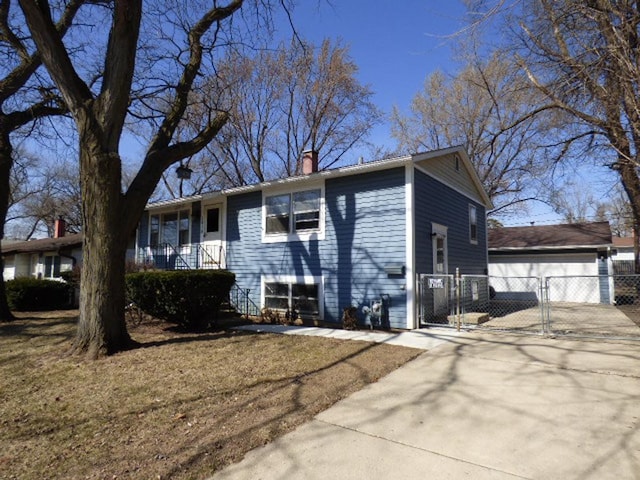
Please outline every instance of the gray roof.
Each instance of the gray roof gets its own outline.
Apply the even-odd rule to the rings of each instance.
[[[61,250],[68,250],[82,245],[82,234],[72,234],[57,238],[47,238],[27,241],[13,242],[6,244],[3,241],[1,248],[2,255],[6,255],[18,253],[29,253],[52,252],[57,252]]]
[[[613,245],[610,227],[608,222],[592,222],[585,223],[516,227],[502,227],[488,230],[488,242],[489,250],[520,250],[543,249],[607,247]]]

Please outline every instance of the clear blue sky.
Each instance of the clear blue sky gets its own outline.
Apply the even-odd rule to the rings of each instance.
[[[323,1],[305,0],[293,11],[293,21],[301,36],[318,45],[325,38],[339,39],[350,48],[350,55],[359,68],[359,80],[373,90],[375,103],[386,113],[390,113],[394,104],[403,110],[407,110],[412,98],[421,88],[427,75],[439,69],[452,74],[457,67],[452,60],[456,41],[445,38],[463,27],[464,7],[460,1],[406,0],[393,1],[385,0],[347,0],[327,2]],[[393,148],[395,143],[390,136],[388,121],[373,131],[372,141],[377,145],[383,145]]]

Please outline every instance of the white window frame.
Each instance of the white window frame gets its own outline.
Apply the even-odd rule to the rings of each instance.
[[[284,275],[263,275],[261,278],[261,307],[265,308],[266,300],[265,287],[267,283],[285,283],[289,285],[289,309],[291,306],[292,284],[304,284],[309,285],[314,284],[318,286],[318,314],[310,315],[304,315],[303,318],[311,318],[321,320],[324,318],[324,277],[320,276],[306,276]],[[284,313],[286,310],[277,309],[278,312]]]
[[[299,241],[306,241],[314,239],[323,240],[325,236],[325,192],[324,183],[320,184],[312,184],[302,187],[294,189],[278,189],[262,191],[262,207],[261,211],[262,221],[261,225],[262,239],[262,243],[273,243]],[[282,195],[290,195],[293,199],[293,195],[300,192],[312,191],[317,190],[320,192],[319,205],[319,223],[317,229],[311,229],[298,232],[293,232],[294,214],[290,211],[289,220],[289,231],[285,233],[278,233],[268,234],[266,225],[267,221],[267,210],[266,199],[270,197]]]
[[[476,206],[472,204],[469,204],[469,239],[471,244],[478,245],[478,210]],[[474,235],[473,228],[475,225],[475,238]]]
[[[164,239],[163,225],[164,225],[163,217],[168,214],[177,214],[177,242],[173,247],[180,250],[183,253],[190,253],[193,223],[193,213],[191,207],[181,208],[177,210],[173,209],[165,209],[165,210],[149,212],[148,226],[147,243],[148,247],[157,247],[151,243],[152,225],[152,217],[156,216],[159,217],[158,230],[158,243],[159,245],[167,243]],[[180,244],[180,221],[182,212],[186,212],[188,223],[187,243]]]
[[[62,268],[63,265],[62,258],[60,255],[53,253],[45,253],[42,258],[42,278],[51,280],[52,279],[57,279],[61,278]],[[47,258],[51,258],[51,270],[50,275],[47,275]],[[55,266],[56,258],[58,258],[59,265],[58,268],[58,275],[55,275]]]

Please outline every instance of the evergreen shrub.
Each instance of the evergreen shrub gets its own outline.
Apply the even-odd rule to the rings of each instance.
[[[178,325],[188,330],[201,330],[214,323],[219,313],[221,304],[228,299],[230,290],[235,282],[235,274],[225,270],[184,270],[180,271],[144,271],[127,274],[125,278],[126,285],[127,301],[133,303],[145,313],[152,316]]]
[[[66,309],[71,307],[70,301],[72,297],[72,286],[67,283],[59,281],[25,277],[10,280],[5,283],[8,303],[10,309],[18,311],[40,311]]]

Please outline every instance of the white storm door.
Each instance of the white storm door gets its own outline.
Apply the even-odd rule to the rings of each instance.
[[[202,264],[204,268],[224,268],[224,259],[223,242],[224,238],[223,205],[220,203],[203,205],[203,223],[202,227],[203,235]]]

